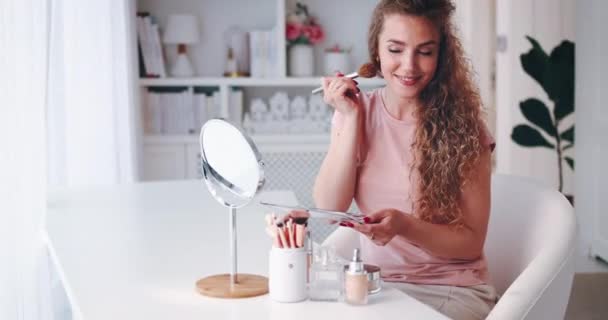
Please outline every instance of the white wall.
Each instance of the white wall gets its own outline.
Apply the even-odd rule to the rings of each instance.
[[[494,55],[495,51],[495,0],[455,0],[456,9],[455,20],[457,26],[460,30],[461,41],[472,64],[475,74],[476,82],[479,87],[482,101],[487,112],[488,125],[493,134],[495,131],[495,90],[493,80],[495,69],[495,59]]]
[[[564,39],[575,41],[575,0],[512,0],[508,1],[496,1],[497,35],[505,37],[507,45],[506,50],[497,53],[496,98],[497,126],[496,138],[497,142],[497,172],[531,177],[541,182],[557,188],[558,182],[557,156],[555,151],[544,148],[525,148],[517,145],[509,138],[514,125],[527,122],[519,109],[519,103],[530,97],[536,97],[552,108],[552,104],[540,86],[524,72],[519,59],[520,54],[527,52],[531,47],[525,36],[529,35],[535,38],[548,53]],[[573,173],[564,162],[564,192],[569,194],[573,193]],[[572,116],[564,120],[560,129],[568,128],[574,121]]]
[[[608,63],[605,59],[608,55],[608,37],[605,32],[605,23],[608,19],[608,2],[603,0],[590,0],[577,2],[576,45],[576,127],[575,131],[576,143],[576,177],[575,181],[576,201],[576,212],[580,228],[581,254],[586,256],[590,244],[593,253],[601,256],[608,261],[608,201],[606,194],[608,187],[608,143],[605,137],[608,129]],[[598,269],[597,264],[587,259],[582,259],[578,269],[591,270]]]

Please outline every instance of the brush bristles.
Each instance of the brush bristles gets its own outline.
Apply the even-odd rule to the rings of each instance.
[[[358,72],[359,77],[366,78],[372,78],[376,76],[377,72],[376,68],[374,64],[370,62],[367,62],[359,67]]]
[[[306,224],[308,219],[309,218],[303,217],[299,218],[294,218],[294,223],[301,225]]]

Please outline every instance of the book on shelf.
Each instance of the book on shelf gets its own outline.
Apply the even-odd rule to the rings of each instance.
[[[243,91],[240,89],[235,89],[230,91],[229,102],[229,106],[228,110],[229,116],[228,118],[234,123],[241,125],[243,118]]]
[[[241,124],[243,104],[243,90],[235,89],[230,92],[228,110],[221,108],[221,101],[220,92],[216,90],[211,92],[199,90],[192,87],[150,87],[144,97],[143,114],[145,135],[183,135],[198,134],[202,126],[207,120],[218,117],[226,118],[237,124]]]
[[[140,63],[140,68],[143,64],[144,70],[139,74],[143,74],[146,77],[166,77],[165,61],[162,46],[160,39],[160,32],[158,24],[150,14],[146,12],[138,12],[137,15],[136,26],[139,49],[143,63]]]
[[[251,73],[251,77],[264,78],[271,78],[279,76],[278,73],[278,58],[277,51],[278,51],[276,35],[276,27],[271,30],[250,30],[250,47]]]

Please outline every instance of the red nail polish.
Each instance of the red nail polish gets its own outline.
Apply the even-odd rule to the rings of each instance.
[[[363,219],[364,223],[368,223],[372,220],[368,217],[364,217]]]
[[[352,228],[353,226],[354,228],[354,224],[349,222],[347,222],[347,226]]]

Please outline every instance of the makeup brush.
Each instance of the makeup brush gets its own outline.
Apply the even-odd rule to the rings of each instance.
[[[277,230],[276,224],[274,223],[275,217],[274,213],[270,214],[265,215],[266,226],[265,230],[268,235],[270,236],[273,241],[273,246],[276,247],[280,247],[280,243],[278,235]]]
[[[276,224],[277,228],[277,232],[279,233],[279,239],[281,243],[280,244],[282,248],[289,248],[289,244],[285,236],[284,229],[283,230],[284,224],[280,222]]]
[[[285,225],[287,229],[287,234],[289,245],[290,243],[290,248],[295,248],[295,239],[293,231],[293,222],[290,218]]]
[[[353,79],[360,77],[365,78],[372,78],[376,76],[376,70],[375,66],[371,63],[369,62],[360,66],[357,72],[355,72],[345,75],[344,77],[348,78]],[[323,91],[323,87],[322,86],[317,88],[312,91],[312,94],[316,94],[321,92]]]
[[[304,243],[304,238],[305,234],[304,233],[305,228],[307,225],[307,218],[296,218],[294,219],[296,234],[295,239],[297,248],[303,247]]]
[[[308,218],[306,217],[298,217],[293,219],[295,224],[307,226],[307,222]]]

